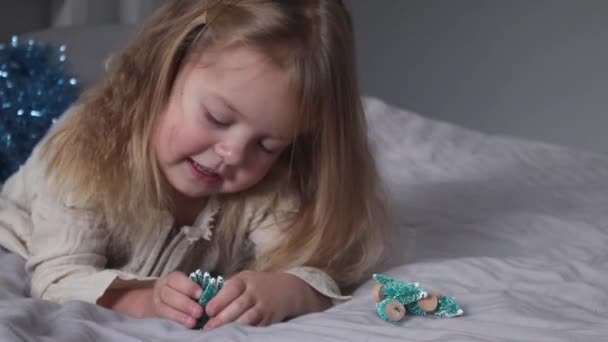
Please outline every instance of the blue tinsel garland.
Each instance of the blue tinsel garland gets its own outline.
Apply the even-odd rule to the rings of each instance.
[[[34,147],[60,115],[76,100],[80,92],[77,80],[67,74],[68,66],[65,46],[55,47],[32,40],[22,41],[15,35],[9,44],[0,44],[0,183],[2,183],[24,163]]]

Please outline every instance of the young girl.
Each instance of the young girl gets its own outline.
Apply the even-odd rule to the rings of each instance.
[[[222,291],[208,304],[206,313],[212,318],[204,328],[215,328],[232,321],[254,325],[265,325],[329,307],[333,300],[347,299],[340,291],[351,289],[364,279],[380,255],[383,242],[383,213],[379,198],[377,174],[367,142],[364,117],[356,84],[352,26],[346,10],[340,0],[244,0],[240,1],[176,0],[168,2],[147,21],[132,43],[111,61],[105,79],[80,100],[35,151],[25,165],[5,183],[0,200],[0,244],[26,258],[33,296],[62,303],[71,300],[84,300],[137,317],[164,317],[192,328],[204,312],[196,302],[202,291],[186,274],[198,268],[229,277]]]

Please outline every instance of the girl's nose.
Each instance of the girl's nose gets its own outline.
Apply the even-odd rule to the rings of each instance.
[[[242,163],[245,153],[245,144],[234,142],[220,142],[215,145],[215,151],[222,159],[225,164],[233,166]]]

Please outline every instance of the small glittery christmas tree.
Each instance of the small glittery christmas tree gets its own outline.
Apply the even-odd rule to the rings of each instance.
[[[199,285],[203,290],[202,294],[197,303],[202,306],[204,313],[197,323],[194,329],[202,329],[209,319],[209,317],[206,312],[206,306],[217,294],[223,287],[224,281],[222,277],[218,275],[217,279],[210,276],[210,275],[207,271],[203,274],[201,270],[197,270],[189,275],[190,279]]]
[[[376,310],[379,316],[386,321],[398,321],[402,319],[408,311],[415,315],[424,316],[431,315],[439,317],[453,317],[463,315],[463,310],[456,302],[454,298],[441,295],[437,293],[427,291],[420,287],[418,283],[411,283],[404,281],[399,281],[383,275],[378,274],[374,274],[373,277],[378,283],[373,290],[373,294],[377,303]]]

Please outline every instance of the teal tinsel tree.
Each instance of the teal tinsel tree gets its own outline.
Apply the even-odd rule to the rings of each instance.
[[[68,64],[65,46],[56,47],[31,40],[22,41],[15,35],[8,44],[0,44],[0,183],[2,183],[24,163],[35,146],[56,120],[79,96],[80,90],[76,79],[68,74]]]

